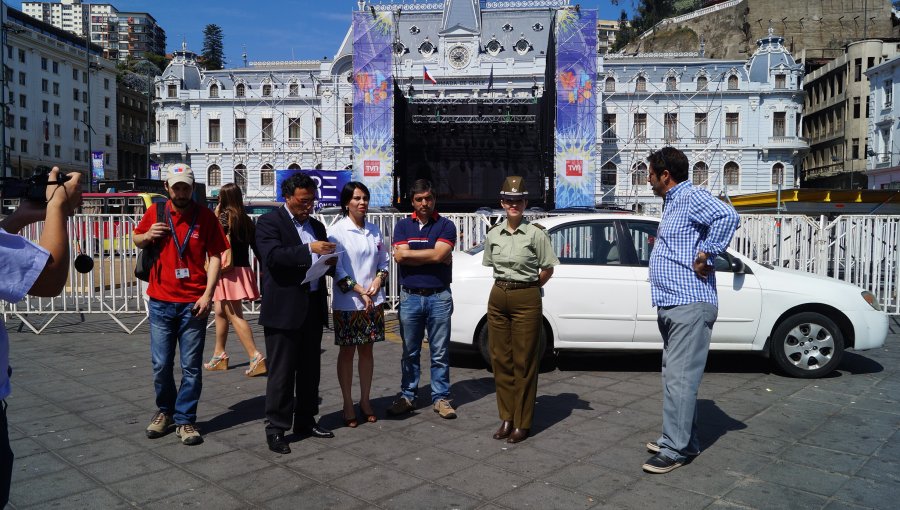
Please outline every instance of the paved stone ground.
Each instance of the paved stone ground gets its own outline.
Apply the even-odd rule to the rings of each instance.
[[[15,461],[11,499],[12,508],[202,507],[207,508],[472,508],[649,509],[696,508],[896,508],[900,492],[900,324],[894,323],[885,349],[848,354],[834,377],[811,381],[792,379],[770,372],[767,360],[735,354],[712,355],[701,391],[699,408],[704,452],[694,462],[667,475],[645,475],[639,467],[648,456],[642,444],[658,437],[661,409],[658,355],[563,355],[557,369],[540,375],[534,436],[515,446],[490,439],[498,422],[491,376],[476,356],[454,356],[452,395],[461,417],[443,421],[427,406],[402,419],[385,419],[353,429],[341,428],[339,391],[334,370],[336,351],[327,332],[323,354],[322,425],[335,428],[335,440],[294,439],[292,455],[279,456],[266,449],[262,421],[265,378],[244,378],[245,356],[233,335],[229,342],[232,370],[205,374],[199,418],[206,442],[193,448],[180,445],[174,434],[155,440],[146,439],[143,431],[154,411],[147,327],[128,337],[107,319],[90,316],[86,322],[60,316],[40,337],[18,330],[18,322],[10,318],[11,356],[15,371],[8,411]],[[376,347],[375,406],[382,416],[398,387],[400,344],[386,341]],[[421,401],[429,400],[423,383]]]

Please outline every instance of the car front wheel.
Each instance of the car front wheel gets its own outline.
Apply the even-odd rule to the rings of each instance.
[[[834,370],[840,362],[844,348],[843,335],[835,323],[824,315],[813,312],[804,312],[789,317],[777,327],[771,341],[771,353],[778,367],[789,376],[801,378],[817,378],[825,376]]]

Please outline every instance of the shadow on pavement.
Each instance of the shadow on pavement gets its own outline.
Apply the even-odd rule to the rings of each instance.
[[[713,400],[703,399],[699,399],[697,403],[698,423],[698,432],[701,444],[701,450],[709,449],[717,440],[731,431],[741,430],[747,428],[746,424],[731,417],[718,407]]]
[[[535,412],[532,433],[537,434],[543,430],[548,429],[570,416],[575,409],[584,410],[593,410],[589,402],[582,399],[576,393],[561,393],[557,395],[550,395],[544,394],[536,396],[536,408],[541,412]]]
[[[198,423],[198,427],[206,434],[212,432],[223,430],[240,425],[247,422],[256,421],[264,418],[265,400],[265,396],[261,395],[237,403],[229,407],[229,411],[219,415],[205,422]]]
[[[835,372],[832,372],[831,376],[838,376],[843,375],[838,371],[845,371],[855,375],[878,373],[884,371],[884,366],[869,357],[853,352],[845,352],[842,359]]]

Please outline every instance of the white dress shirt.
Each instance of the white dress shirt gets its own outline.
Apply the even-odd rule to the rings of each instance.
[[[309,245],[317,240],[309,219],[303,222],[298,221],[285,203],[285,208],[290,216],[303,244]],[[310,291],[314,291],[318,290],[318,280],[314,280],[310,282]],[[310,253],[313,264],[319,258],[319,254],[314,254],[310,248]]]
[[[346,311],[365,310],[365,305],[360,294],[352,290],[345,293],[338,287],[338,282],[348,276],[367,289],[372,285],[378,270],[387,270],[389,266],[389,252],[379,228],[370,222],[366,222],[363,228],[357,227],[348,215],[328,228],[329,241],[337,244],[336,250],[339,254],[334,281],[332,297],[332,309],[338,311]],[[377,306],[386,300],[383,285],[373,299],[373,304]]]

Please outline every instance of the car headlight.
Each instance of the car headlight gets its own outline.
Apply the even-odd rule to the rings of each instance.
[[[861,294],[862,298],[874,309],[877,311],[882,311],[880,305],[876,296],[870,292],[864,290]]]

